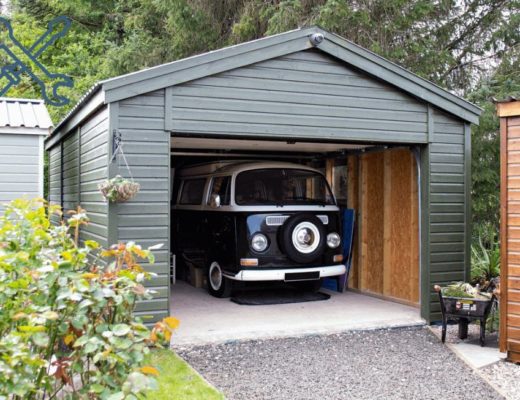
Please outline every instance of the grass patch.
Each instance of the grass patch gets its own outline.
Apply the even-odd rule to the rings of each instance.
[[[158,369],[160,373],[157,378],[158,384],[158,390],[150,391],[147,395],[147,399],[161,400],[172,399],[181,400],[185,399],[196,400],[221,400],[225,399],[223,395],[210,385],[203,379],[183,360],[170,350],[164,349],[152,351],[148,357],[144,365],[150,365]]]

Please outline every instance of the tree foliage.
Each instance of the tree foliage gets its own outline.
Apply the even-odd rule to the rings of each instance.
[[[473,131],[474,215],[477,222],[497,227],[498,215],[497,205],[498,161],[497,123],[491,98],[514,94],[518,89],[518,48],[520,41],[520,0],[162,0],[12,0],[12,17],[17,33],[22,32],[24,45],[31,43],[36,33],[43,32],[46,22],[58,15],[68,15],[74,22],[71,32],[41,58],[45,65],[52,65],[54,70],[72,75],[76,84],[67,94],[75,101],[96,81],[160,64],[214,49],[309,25],[317,24],[403,66],[453,92],[470,98],[485,109],[480,126]],[[26,79],[23,83],[8,94],[15,96],[38,96],[38,88]],[[51,109],[54,119],[60,119],[69,109],[63,107]]]

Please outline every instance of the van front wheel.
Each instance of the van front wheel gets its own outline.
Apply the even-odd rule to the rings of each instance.
[[[217,262],[213,262],[208,269],[207,279],[208,285],[208,291],[212,296],[220,298],[225,298],[230,296],[232,292],[232,286],[233,282],[229,279],[224,276],[220,266]]]

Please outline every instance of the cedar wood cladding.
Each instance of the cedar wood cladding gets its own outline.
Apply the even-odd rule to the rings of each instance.
[[[85,175],[84,164],[94,174],[82,185],[78,199],[88,211],[94,206],[97,220],[90,234],[106,243],[133,240],[146,246],[163,242],[155,264],[145,266],[159,275],[149,283],[157,292],[154,299],[140,304],[137,311],[156,320],[168,314],[169,281],[168,277],[170,202],[170,132],[260,138],[300,138],[398,143],[421,146],[422,164],[422,263],[421,268],[422,316],[429,320],[439,319],[439,305],[430,287],[466,277],[469,265],[469,122],[475,122],[479,112],[477,108],[423,81],[424,90],[411,92],[410,85],[420,79],[415,76],[401,86],[396,83],[394,63],[385,64],[385,70],[375,68],[381,60],[371,53],[366,54],[365,68],[360,68],[359,53],[352,56],[353,65],[338,58],[345,50],[362,52],[357,48],[339,46],[337,37],[323,43],[326,52],[311,48],[306,40],[296,42],[296,33],[302,30],[272,37],[173,63],[171,74],[158,74],[164,66],[144,71],[149,77],[141,81],[133,74],[102,83],[61,124],[47,145],[51,158],[51,201],[60,198],[59,174],[54,163],[59,163],[61,142],[66,149],[67,128],[78,115],[91,107],[92,111],[73,129],[81,132],[80,151],[83,157],[79,163],[80,177]],[[113,132],[119,132],[133,175],[143,188],[132,201],[117,205],[103,203],[94,185],[107,174],[109,146]],[[85,126],[91,131],[88,141],[99,140],[100,146],[83,152]],[[110,176],[127,174],[120,161],[110,164]],[[257,54],[252,50],[239,55],[238,48],[250,49],[253,45],[264,49]],[[102,111],[95,111],[92,98],[100,94],[104,97],[98,104]],[[74,182],[75,170],[70,166],[68,181]],[[203,71],[198,72],[205,59],[208,63]],[[188,68],[175,71],[183,62]],[[75,139],[69,139],[71,148],[75,146]],[[218,56],[227,50],[228,58]]]
[[[500,234],[501,252],[500,321],[500,350],[507,353],[507,358],[516,363],[520,362],[520,213],[520,101],[512,99],[509,101],[500,102],[497,106],[497,113],[500,118],[501,198],[501,230]]]

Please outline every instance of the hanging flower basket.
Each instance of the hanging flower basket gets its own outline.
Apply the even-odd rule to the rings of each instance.
[[[133,198],[139,192],[140,188],[139,183],[133,181],[122,177],[119,174],[114,177],[99,184],[98,188],[105,199],[110,202],[117,203],[122,203],[127,201]]]

